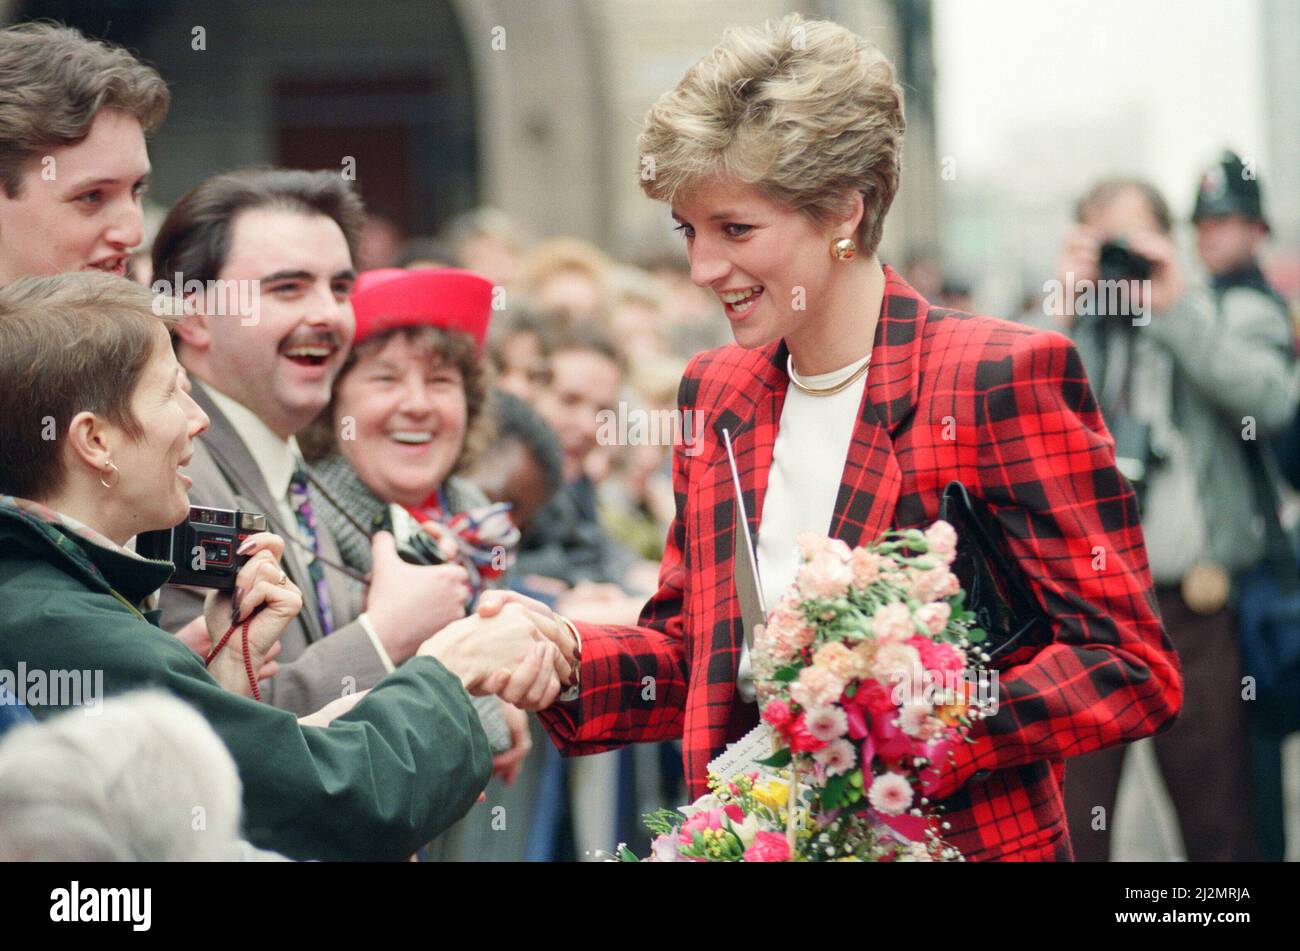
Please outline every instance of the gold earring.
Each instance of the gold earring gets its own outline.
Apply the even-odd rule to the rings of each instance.
[[[833,241],[830,248],[830,253],[833,259],[840,261],[846,261],[851,259],[856,255],[858,248],[853,239],[846,237]]]
[[[120,482],[121,475],[120,471],[116,465],[110,461],[104,473],[101,474],[100,480],[101,484],[107,489],[111,489],[117,486]],[[107,482],[105,476],[110,469],[118,476],[111,484]]]

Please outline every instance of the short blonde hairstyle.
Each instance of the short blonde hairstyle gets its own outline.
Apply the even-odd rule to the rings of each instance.
[[[854,191],[863,194],[864,214],[856,238],[863,255],[874,254],[881,240],[884,219],[898,189],[904,128],[903,95],[892,65],[874,45],[835,23],[790,15],[757,28],[730,28],[720,43],[650,108],[639,139],[642,188],[653,199],[670,202],[687,195],[706,179],[721,178],[755,186],[770,198],[826,223],[847,216]]]

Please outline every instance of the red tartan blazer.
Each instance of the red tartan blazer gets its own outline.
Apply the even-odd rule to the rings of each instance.
[[[1113,439],[1104,423],[1075,347],[1065,336],[996,319],[932,307],[887,266],[887,284],[860,416],[849,449],[829,533],[854,547],[889,529],[925,525],[936,518],[941,490],[954,477],[988,503],[1027,582],[1053,624],[1039,645],[1020,649],[999,664],[1000,709],[978,725],[944,772],[931,798],[943,805],[949,840],[969,859],[1072,859],[1063,805],[1064,759],[1156,733],[1170,726],[1182,703],[1179,662],[1159,618],[1133,489],[1115,468]],[[784,342],[751,351],[732,345],[697,355],[684,373],[678,408],[704,416],[699,444],[674,448],[675,511],[655,592],[634,628],[581,624],[580,697],[553,705],[540,716],[564,755],[588,754],[635,742],[683,739],[685,773],[693,798],[706,792],[706,763],[756,722],[755,706],[739,702],[735,683],[743,633],[733,581],[733,490],[720,431],[730,428],[752,530],[757,532],[788,377]]]

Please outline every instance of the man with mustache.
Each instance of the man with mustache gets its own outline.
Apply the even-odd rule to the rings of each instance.
[[[303,610],[282,636],[278,672],[263,691],[268,702],[302,715],[373,684],[416,651],[419,644],[464,613],[468,590],[464,568],[415,566],[398,559],[391,534],[377,536],[369,589],[340,569],[336,544],[314,509],[327,503],[310,483],[294,436],[327,406],[333,381],[353,341],[354,325],[348,299],[355,280],[353,257],[363,218],[362,202],[337,173],[263,168],[211,177],[176,201],[153,244],[154,290],[185,296],[193,311],[176,327],[177,356],[193,380],[193,396],[212,421],[189,466],[192,504],[266,513],[275,532],[287,538],[283,569],[303,592]],[[176,631],[203,614],[200,592],[168,587],[162,594],[163,627]],[[478,706],[495,748],[505,730]]]
[[[131,249],[142,241],[143,219],[141,204],[150,168],[144,136],[161,125],[169,106],[169,92],[157,72],[120,47],[89,39],[74,29],[43,23],[26,23],[0,30],[0,287],[24,276],[43,276],[91,268],[125,275]]]

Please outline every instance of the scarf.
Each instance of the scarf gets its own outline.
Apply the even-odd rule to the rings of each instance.
[[[451,562],[466,567],[473,603],[484,588],[497,579],[513,564],[519,541],[519,531],[509,519],[509,503],[491,503],[473,486],[453,476],[420,506],[402,506],[419,523],[434,522],[457,539],[458,553]],[[371,569],[370,535],[379,530],[394,529],[389,504],[374,493],[341,455],[333,454],[312,466],[312,476],[348,514],[341,513],[329,499],[319,509],[320,516],[335,539],[344,562],[363,574]],[[367,529],[364,534],[352,521]]]

